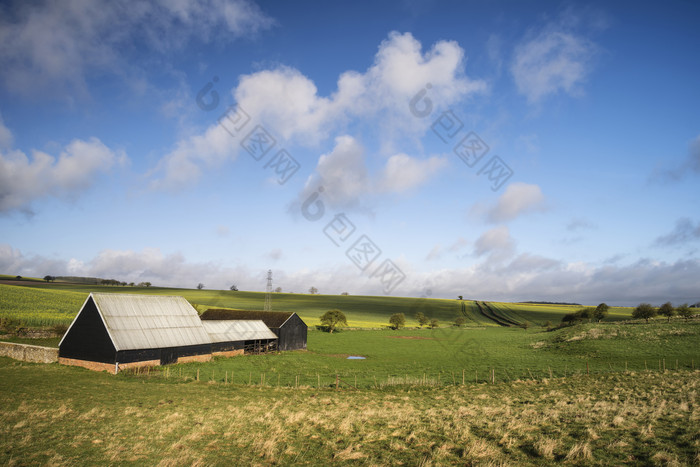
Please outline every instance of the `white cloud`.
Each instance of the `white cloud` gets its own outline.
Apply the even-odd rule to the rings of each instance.
[[[405,154],[397,154],[389,158],[383,171],[379,184],[379,190],[389,192],[404,192],[419,186],[424,183],[432,177],[441,169],[447,166],[447,159],[442,157],[433,156],[426,160],[422,160],[411,157]]]
[[[586,38],[566,30],[565,25],[552,23],[537,34],[517,46],[511,69],[515,82],[520,93],[525,95],[530,103],[537,103],[546,96],[564,92],[570,95],[578,95],[581,91],[581,86],[587,77],[592,66],[591,62],[597,51],[597,46]]]
[[[473,299],[501,301],[545,300],[596,304],[602,302],[615,305],[635,305],[641,302],[657,304],[670,300],[674,303],[694,303],[698,301],[697,279],[700,275],[700,261],[696,259],[676,261],[672,263],[643,260],[627,265],[570,263],[535,255],[521,254],[508,261],[494,261],[489,255],[484,261],[465,268],[418,271],[400,257],[395,260],[407,277],[392,294],[399,296],[422,296],[428,288],[433,298],[452,298],[461,294]],[[195,287],[200,281],[210,289],[226,289],[235,282],[241,290],[265,290],[265,270],[257,271],[241,267],[229,268],[215,262],[190,262],[180,253],[165,254],[156,248],[133,251],[104,250],[91,260],[55,260],[36,255],[27,256],[8,245],[0,244],[0,270],[7,274],[38,277],[46,275],[79,275],[117,279],[129,282],[149,281],[156,285],[179,287]],[[274,285],[282,287],[285,291],[304,292],[314,285],[323,293],[335,294],[346,291],[352,294],[382,295],[382,285],[378,279],[360,274],[352,263],[339,266],[289,271],[274,270]]]
[[[124,164],[127,160],[126,155],[120,151],[115,152],[107,147],[97,137],[86,141],[75,139],[63,149],[57,159],[45,152],[34,151],[30,159],[23,151],[15,150],[0,153],[0,213],[15,210],[31,211],[30,206],[34,200],[48,196],[73,198],[93,184],[97,175],[102,172],[107,172],[116,164]]]
[[[479,257],[489,253],[491,256],[490,260],[502,260],[511,256],[515,249],[515,245],[508,228],[505,226],[500,226],[484,232],[474,243],[474,255]]]
[[[435,156],[423,160],[403,154],[398,154],[390,157],[379,174],[374,175],[369,172],[366,165],[364,148],[355,138],[346,135],[335,138],[335,146],[332,151],[319,157],[315,173],[309,177],[299,196],[299,201],[303,201],[322,186],[324,202],[335,208],[350,208],[361,207],[363,198],[381,193],[404,193],[425,183],[448,163],[445,158]]]
[[[470,95],[485,90],[485,82],[468,79],[464,74],[464,52],[455,41],[439,41],[428,51],[423,54],[421,44],[409,33],[401,34],[393,32],[380,45],[372,66],[363,73],[348,71],[339,76],[336,93],[328,97],[319,96],[315,83],[298,70],[285,66],[241,76],[239,85],[231,91],[236,103],[250,118],[242,137],[259,122],[274,138],[308,147],[315,147],[350,121],[360,122],[374,129],[380,127],[381,147],[392,147],[392,141],[400,135],[413,138],[427,130],[432,121],[426,118],[418,118],[410,112],[409,103],[414,96],[429,83],[431,87],[428,95],[434,113]],[[151,187],[157,189],[175,188],[197,180],[204,166],[211,167],[237,153],[238,139],[228,138],[214,125],[204,133],[179,142],[176,149],[163,158],[154,172],[161,174]],[[402,166],[404,188],[391,170],[400,166],[402,161],[398,160],[388,166],[387,181],[389,191],[411,188],[421,182],[416,175],[406,172],[421,167],[430,171],[437,170],[442,163],[437,157],[429,162]],[[394,156],[411,163],[404,155]]]
[[[505,191],[499,198],[495,206],[489,208],[486,212],[486,217],[489,222],[496,223],[510,221],[522,214],[529,212],[541,211],[545,209],[544,204],[545,199],[539,186],[537,185],[518,182],[509,185]]]
[[[128,52],[136,48],[145,48],[164,54],[179,50],[194,40],[208,42],[214,39],[225,41],[234,38],[255,33],[272,25],[273,21],[262,13],[256,5],[247,0],[161,1],[150,2],[65,0],[58,3],[46,0],[31,3],[17,1],[6,6],[0,19],[0,74],[9,90],[29,95],[45,92],[63,95],[67,92],[80,98],[88,93],[87,81],[93,73],[109,73],[122,78],[129,75],[138,82],[139,69],[134,56]],[[143,66],[153,66],[143,61]]]
[[[187,139],[179,141],[175,149],[161,159],[156,167],[148,174],[153,177],[150,183],[150,188],[156,190],[178,191],[188,188],[202,176],[202,168],[212,168],[219,167],[226,161],[235,159],[239,151],[238,141],[233,138],[229,132],[219,125],[213,125],[207,129],[203,135],[197,135]]]
[[[421,43],[409,33],[392,32],[380,45],[373,64],[365,73],[347,71],[339,77],[336,92],[329,97],[318,96],[315,84],[298,70],[286,67],[262,71],[241,77],[240,84],[234,91],[235,100],[247,112],[260,120],[272,131],[288,139],[296,138],[300,141],[315,143],[331,129],[349,118],[377,118],[381,113],[385,118],[381,121],[390,131],[425,130],[430,123],[411,114],[408,106],[412,97],[427,85],[431,86],[428,96],[436,110],[447,106],[471,94],[484,91],[485,82],[468,79],[464,74],[464,50],[454,41],[439,41],[427,52],[423,54]]]

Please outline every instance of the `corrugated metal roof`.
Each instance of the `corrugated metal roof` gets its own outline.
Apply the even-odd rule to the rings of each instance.
[[[277,337],[265,324],[262,320],[210,320],[201,322],[204,328],[211,338],[212,342],[232,342],[249,340],[268,339],[277,339]]]
[[[248,310],[214,309],[207,309],[200,318],[204,321],[209,320],[261,320],[270,328],[280,328],[295,312],[254,311]]]
[[[204,328],[197,312],[184,297],[151,295],[92,293],[91,295],[94,300],[117,350],[127,350],[176,347],[206,344],[210,344],[211,340]]]

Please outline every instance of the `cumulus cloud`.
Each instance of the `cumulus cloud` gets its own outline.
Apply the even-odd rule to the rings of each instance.
[[[471,94],[483,91],[487,85],[482,81],[469,79],[464,73],[464,51],[455,41],[438,41],[428,52],[423,52],[421,43],[409,33],[392,32],[380,45],[372,66],[364,72],[348,71],[340,75],[335,93],[328,97],[318,96],[316,85],[299,71],[288,67],[266,70],[241,77],[239,86],[233,91],[236,102],[249,113],[257,117],[272,130],[287,139],[296,138],[303,141],[316,141],[341,121],[351,117],[374,118],[381,114],[392,119],[383,119],[384,124],[401,125],[410,130],[425,129],[430,123],[416,117],[409,112],[408,104],[414,95],[429,84],[430,90],[428,97],[435,110],[445,107]]]
[[[16,210],[31,212],[32,201],[49,196],[69,198],[75,197],[92,185],[99,173],[108,171],[116,164],[124,164],[127,159],[123,152],[111,150],[95,137],[87,141],[77,139],[66,145],[57,158],[41,151],[33,151],[31,158],[21,151],[15,150],[0,153],[0,213]]]
[[[208,128],[204,134],[191,137],[178,142],[175,149],[162,158],[157,165],[149,174],[152,178],[150,182],[150,188],[154,190],[173,191],[181,191],[199,180],[203,169],[209,169],[221,166],[224,162],[233,160],[237,157],[240,147],[223,126],[215,125]]]
[[[391,192],[405,192],[423,184],[437,173],[438,171],[447,166],[447,159],[442,157],[433,156],[425,160],[414,158],[404,154],[397,154],[389,158],[378,183],[380,191]]]
[[[401,34],[393,32],[380,45],[373,64],[365,72],[347,71],[339,75],[336,91],[329,96],[320,96],[314,82],[300,71],[290,67],[282,66],[241,76],[237,87],[231,90],[237,106],[250,118],[242,137],[259,122],[279,142],[315,148],[335,131],[342,131],[347,124],[357,123],[375,129],[379,127],[380,146],[390,148],[399,135],[414,138],[427,130],[432,121],[427,118],[418,118],[410,112],[409,103],[418,92],[430,85],[426,99],[430,101],[433,114],[468,96],[486,89],[484,81],[469,79],[464,72],[464,50],[454,41],[438,41],[430,50],[423,52],[421,43],[409,33]],[[193,181],[212,160],[220,161],[236,154],[240,140],[229,138],[227,153],[208,153],[208,146],[218,147],[218,143],[208,141],[219,138],[214,125],[201,135],[179,142],[176,149],[164,157],[155,172],[161,181],[153,184],[156,189],[181,185],[183,177]],[[387,172],[389,191],[399,188],[393,172]],[[442,162],[434,160],[421,168],[435,171]],[[397,167],[408,157],[397,154],[398,159],[392,166]],[[408,179],[408,167],[404,166],[402,171]],[[409,181],[406,189],[416,184]],[[389,154],[400,151],[387,150]]]
[[[669,233],[659,237],[655,240],[655,244],[659,246],[671,246],[682,245],[700,240],[700,222],[694,223],[690,218],[685,217],[677,220],[674,229]]]
[[[545,198],[539,186],[537,185],[518,182],[509,185],[505,191],[499,198],[495,205],[485,210],[485,214],[486,219],[490,222],[495,223],[510,221],[525,213],[540,211],[545,210]],[[472,210],[476,212],[484,210],[481,205],[476,205]]]
[[[335,138],[335,147],[328,153],[320,156],[314,173],[308,179],[299,196],[299,202],[305,200],[315,191],[323,187],[324,202],[334,208],[350,208],[361,207],[363,197],[384,193],[404,193],[425,183],[447,165],[447,161],[444,157],[433,156],[427,159],[420,159],[403,154],[399,154],[389,157],[380,173],[371,174],[367,167],[364,147],[355,138],[346,135]]]
[[[124,0],[100,0],[87,2],[80,0],[66,0],[59,3],[44,0],[36,2],[15,1],[5,6],[0,21],[0,76],[10,90],[28,95],[49,91],[61,96],[66,92],[79,97],[88,94],[87,82],[93,73],[109,73],[121,78],[131,73],[137,81],[140,74],[134,67],[134,49],[148,48],[152,52],[167,54],[180,49],[193,40],[208,42],[214,39],[226,41],[233,38],[256,33],[273,25],[273,20],[263,14],[255,4],[247,0],[207,0],[198,2],[180,1],[131,2]]]
[[[547,96],[563,92],[574,96],[581,92],[581,86],[586,79],[592,67],[592,61],[597,52],[597,46],[590,40],[569,30],[563,23],[550,23],[539,32],[531,33],[529,37],[516,47],[511,67],[511,71],[518,89],[521,94],[525,95],[530,103],[537,103]]]
[[[508,228],[505,226],[500,226],[484,232],[474,243],[474,255],[478,257],[482,256],[486,254],[490,254],[492,260],[501,260],[511,256],[515,249],[515,245]]]

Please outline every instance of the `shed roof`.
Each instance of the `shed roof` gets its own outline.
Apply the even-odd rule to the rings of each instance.
[[[213,343],[226,342],[233,342],[250,340],[269,339],[277,339],[277,337],[265,324],[262,320],[209,320],[201,322]]]
[[[141,349],[175,347],[210,344],[211,340],[201,323],[197,312],[184,297],[176,296],[141,295],[123,293],[119,294],[101,293],[91,293],[88,299],[92,298],[117,351]]]
[[[270,328],[280,328],[289,318],[295,314],[294,312],[251,311],[247,310],[213,309],[207,309],[201,316],[202,321],[209,320],[261,320]]]

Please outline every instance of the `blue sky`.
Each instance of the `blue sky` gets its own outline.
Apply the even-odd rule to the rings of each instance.
[[[699,5],[695,2],[351,2],[260,2],[233,0],[134,3],[70,0],[63,2],[5,2],[0,11],[0,273],[27,275],[85,275],[162,285],[227,289],[234,282],[241,290],[264,290],[266,271],[272,268],[275,288],[302,293],[314,285],[321,293],[380,294],[497,300],[543,300],[632,305],[642,301],[683,303],[700,301],[700,106]]]

